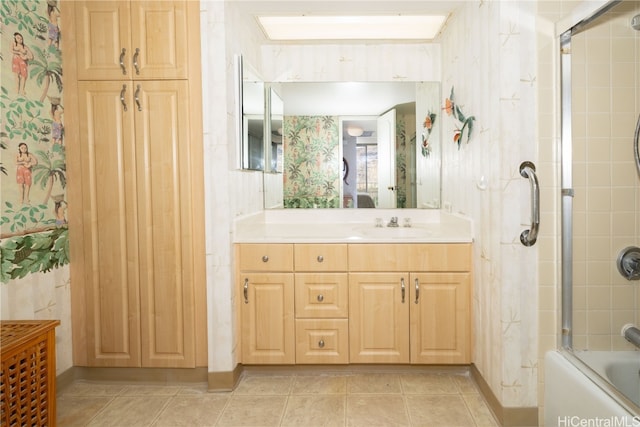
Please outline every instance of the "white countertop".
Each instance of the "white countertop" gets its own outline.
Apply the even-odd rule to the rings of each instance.
[[[471,220],[461,215],[451,214],[439,210],[411,209],[279,209],[265,211],[235,220],[234,243],[453,243],[469,243],[473,241],[473,229]],[[398,218],[399,227],[386,227],[393,215]],[[375,227],[377,217],[382,219],[383,227]],[[403,227],[406,218],[410,220],[411,227]]]

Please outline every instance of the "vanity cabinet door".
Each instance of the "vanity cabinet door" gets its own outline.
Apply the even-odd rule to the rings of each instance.
[[[438,364],[466,364],[471,362],[471,329],[470,324],[471,284],[470,273],[411,273],[410,302],[411,363]]]
[[[349,321],[350,363],[409,363],[409,352],[409,275],[405,273],[349,273],[349,304],[350,310]]]
[[[294,277],[292,273],[240,273],[242,287],[240,295],[241,299],[242,360],[243,364],[295,364],[295,331],[294,308]]]

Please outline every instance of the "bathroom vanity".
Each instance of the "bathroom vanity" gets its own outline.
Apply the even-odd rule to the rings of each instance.
[[[284,211],[271,211],[238,221],[235,232],[240,324],[241,360],[242,364],[346,364],[350,363],[397,364],[466,364],[471,362],[472,238],[471,225],[466,219],[436,211],[402,211],[400,224],[407,223],[410,227],[386,227],[387,222],[396,211],[374,211],[358,216],[357,221],[350,220],[348,213],[323,210],[310,213],[318,221],[309,221],[310,216]],[[384,218],[383,227],[375,227],[377,217]]]

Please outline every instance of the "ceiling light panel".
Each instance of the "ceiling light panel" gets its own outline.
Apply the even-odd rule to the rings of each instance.
[[[258,19],[268,38],[275,41],[310,40],[431,40],[438,34],[446,19],[445,15],[377,15],[373,16],[260,16]]]

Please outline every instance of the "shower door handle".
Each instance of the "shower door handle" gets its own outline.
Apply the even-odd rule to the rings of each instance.
[[[525,161],[520,166],[519,170],[522,177],[529,179],[531,190],[531,228],[522,232],[520,236],[520,240],[523,245],[528,247],[534,245],[536,241],[539,227],[539,212],[540,208],[539,203],[539,189],[538,180],[535,171],[535,165],[531,162]]]
[[[634,138],[634,155],[637,171],[640,178],[640,115],[639,115],[635,131]]]

